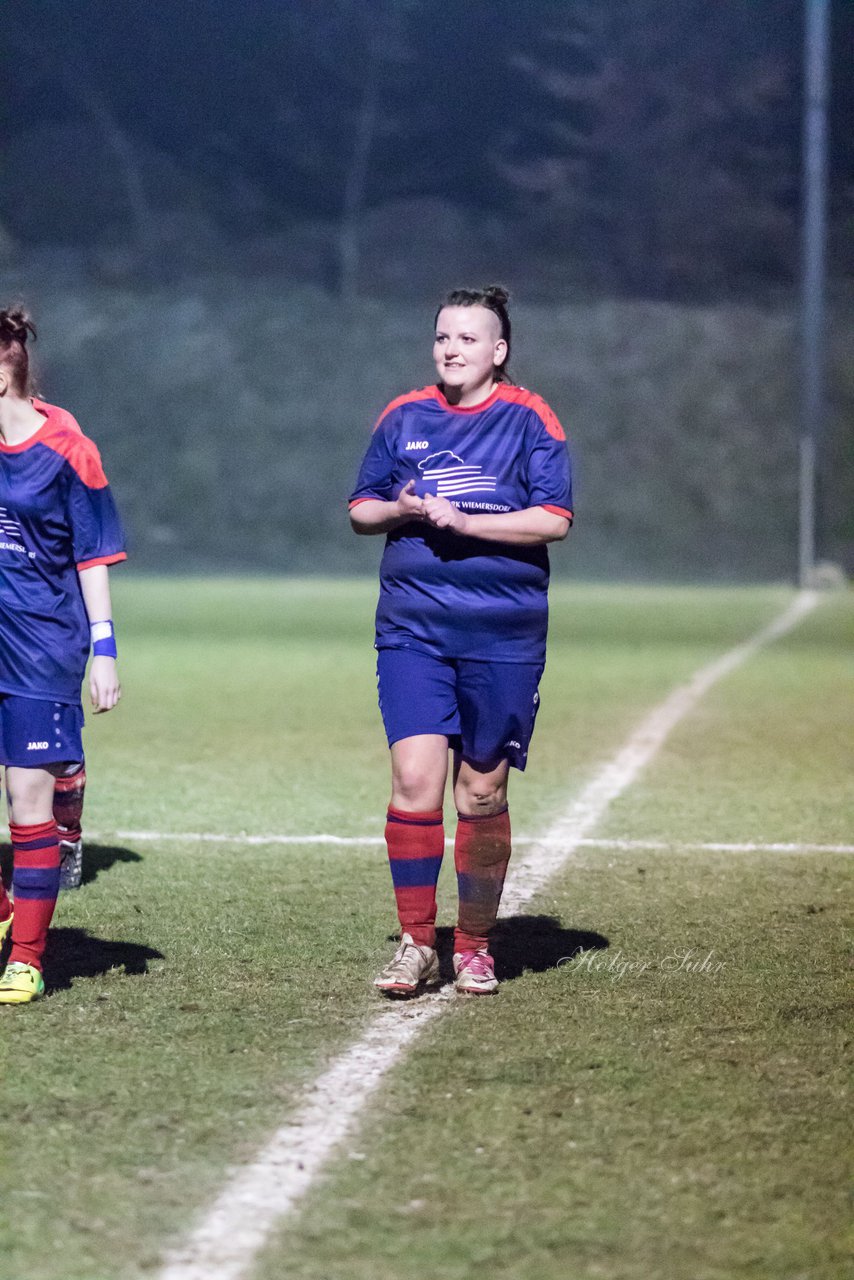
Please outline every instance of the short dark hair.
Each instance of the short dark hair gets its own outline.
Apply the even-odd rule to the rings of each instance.
[[[501,285],[489,285],[480,290],[463,288],[450,291],[439,305],[434,320],[435,324],[442,309],[449,306],[471,306],[478,305],[486,308],[498,317],[501,328],[501,335],[507,346],[507,353],[501,364],[496,367],[496,376],[499,381],[510,381],[508,367],[511,345],[511,324],[507,306],[510,294]]]

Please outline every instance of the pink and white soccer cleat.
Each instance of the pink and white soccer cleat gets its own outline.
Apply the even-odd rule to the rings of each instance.
[[[485,949],[454,954],[453,961],[455,977],[455,988],[460,993],[473,995],[494,994],[498,989],[498,982],[495,976],[493,959]]]

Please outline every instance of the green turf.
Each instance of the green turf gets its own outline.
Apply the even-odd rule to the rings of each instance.
[[[656,853],[639,862],[625,854],[585,863],[574,871],[571,891],[560,895],[562,928],[600,931],[611,943],[606,950],[504,983],[499,1000],[455,1009],[390,1081],[363,1132],[351,1142],[337,1174],[315,1191],[303,1220],[270,1246],[257,1276],[363,1280],[468,1280],[484,1273],[505,1280],[617,1277],[705,1280],[807,1276],[837,1280],[844,1272],[843,1226],[847,1213],[845,1126],[846,963],[839,885],[851,876],[839,858],[803,865],[755,856],[746,864],[717,855],[697,866]],[[572,939],[544,926],[546,959],[572,953]]]
[[[510,975],[498,1000],[454,1009],[395,1073],[377,1108],[327,1186],[312,1194],[304,1221],[269,1248],[257,1275],[303,1277],[527,1276],[839,1276],[833,1239],[841,1221],[837,1114],[841,1085],[841,881],[849,865],[842,857],[630,855],[586,850],[533,909],[556,918],[505,928],[503,962]],[[326,1061],[355,1036],[375,1005],[368,984],[394,924],[384,859],[378,849],[119,841],[106,835],[89,853],[87,886],[61,899],[48,974],[54,993],[38,1006],[3,1011],[3,1094],[14,1128],[1,1179],[25,1212],[3,1215],[0,1274],[40,1280],[114,1280],[151,1274],[166,1242],[180,1235],[238,1159],[249,1157]],[[387,792],[387,757],[378,720],[370,644],[374,586],[355,582],[140,581],[115,575],[126,697],[118,713],[89,722],[89,829],[360,834],[380,830]],[[839,596],[795,634],[717,688],[608,819],[608,834],[669,839],[844,839],[844,733],[854,702],[843,653],[852,604]],[[516,831],[540,831],[672,685],[774,616],[788,598],[786,591],[560,588],[555,593],[550,658],[531,766],[511,790]],[[600,955],[651,961],[640,976],[554,964],[574,946],[573,929],[600,933],[611,945]],[[715,977],[666,973],[658,961],[681,948],[712,949],[725,965]],[[441,903],[449,921],[453,883],[445,871]]]
[[[271,1246],[257,1275],[266,1280],[282,1273],[314,1278],[463,1280],[486,1273],[503,1280],[585,1278],[727,1280],[731,1277],[838,1277],[845,1273],[848,1153],[842,1138],[850,1057],[850,857],[582,851],[538,904],[547,915],[536,946],[534,970],[504,984],[500,1000],[456,1009],[412,1059],[398,1069],[357,1145],[364,1159],[350,1162],[315,1194],[301,1222]],[[609,825],[613,835],[667,839],[852,840],[851,737],[854,703],[850,658],[851,601],[836,598],[792,636],[723,684],[679,730],[645,779],[618,801]],[[554,965],[573,950],[573,933],[603,935],[609,946]],[[511,970],[518,968],[517,922],[505,925]]]
[[[854,841],[854,615],[848,595],[830,597],[789,636],[716,687],[663,746],[654,770],[614,805],[600,834],[618,835],[630,825],[635,837],[673,840],[841,843]]]

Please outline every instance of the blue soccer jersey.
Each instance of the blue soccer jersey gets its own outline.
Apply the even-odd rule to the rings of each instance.
[[[412,478],[419,496],[429,492],[446,497],[466,513],[505,513],[537,506],[572,519],[570,467],[564,432],[549,406],[538,396],[516,386],[499,383],[485,402],[470,409],[450,405],[437,385],[407,394],[392,402],[378,420],[349,505],[372,499],[393,501]],[[415,521],[389,532],[380,568],[380,595],[376,619],[377,648],[408,648],[447,658],[530,663],[544,662],[548,612],[549,559],[546,545],[513,545],[465,537]]]
[[[64,410],[35,399],[34,407],[45,416],[45,423],[24,442],[12,446],[0,441],[0,692],[67,703],[78,703],[90,645],[89,624],[77,576],[78,569],[125,560],[124,535],[96,446],[83,434],[73,417]]]

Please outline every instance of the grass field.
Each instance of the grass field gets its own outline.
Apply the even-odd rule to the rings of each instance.
[[[845,1097],[851,1042],[846,924],[852,856],[832,851],[773,851],[761,846],[854,844],[854,602],[845,593],[827,597],[799,627],[719,683],[673,733],[643,776],[616,801],[595,833],[605,844],[580,848],[525,916],[503,922],[496,950],[505,979],[498,1000],[453,1002],[391,1074],[355,1135],[246,1274],[254,1280],[569,1280],[837,1280],[847,1272]],[[48,1000],[3,1013],[1,1061],[6,1120],[0,1262],[2,1280],[133,1280],[157,1274],[166,1247],[182,1238],[237,1163],[251,1158],[336,1054],[356,1039],[377,1005],[368,980],[392,948],[393,916],[385,857],[379,847],[200,841],[198,834],[380,835],[387,793],[387,755],[376,710],[371,645],[374,584],[358,581],[140,580],[115,574],[125,699],[117,713],[88,723],[87,884],[61,899],[47,964]],[[554,592],[549,662],[529,772],[511,782],[514,831],[540,834],[674,685],[775,617],[792,595],[782,589],[602,588],[561,584]],[[440,888],[442,924],[452,923],[453,876],[446,865]],[[599,949],[571,958],[581,935],[600,935]],[[759,845],[754,851],[699,850],[714,842]]]

